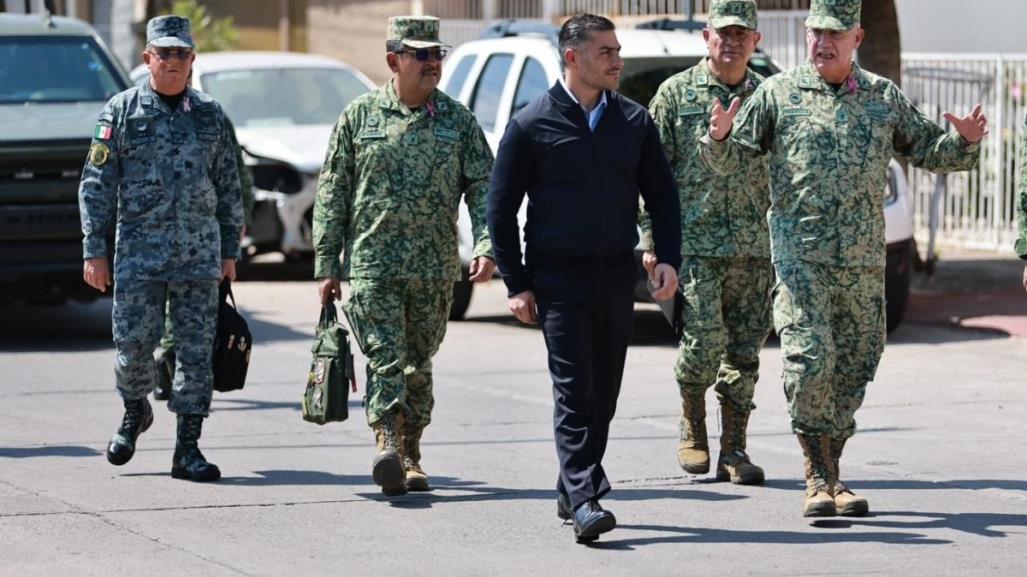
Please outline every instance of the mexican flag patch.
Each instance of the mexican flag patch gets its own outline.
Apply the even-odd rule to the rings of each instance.
[[[95,129],[94,138],[99,139],[105,140],[110,139],[112,132],[111,126],[102,124],[98,124]]]

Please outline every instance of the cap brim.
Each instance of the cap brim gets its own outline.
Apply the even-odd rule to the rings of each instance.
[[[417,49],[424,48],[432,48],[437,47],[450,48],[451,46],[447,44],[439,42],[427,41],[407,40],[403,40],[402,43],[403,45],[408,47]]]
[[[840,20],[836,18],[827,16],[811,16],[813,15],[807,17],[805,24],[807,28],[814,29],[821,29],[843,31],[847,31],[852,29],[856,26],[847,26]]]
[[[169,47],[194,48],[194,45],[175,37],[163,37],[154,40],[148,43],[151,46],[164,48]]]
[[[749,22],[742,18],[737,16],[723,16],[710,19],[710,25],[717,29],[721,29],[733,26],[737,26],[752,30],[756,30],[754,23]]]

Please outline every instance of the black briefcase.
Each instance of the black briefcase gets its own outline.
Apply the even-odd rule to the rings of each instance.
[[[245,383],[252,346],[252,338],[247,323],[236,307],[229,280],[225,279],[220,285],[216,335],[213,350],[213,387],[215,391],[225,392],[243,389]]]

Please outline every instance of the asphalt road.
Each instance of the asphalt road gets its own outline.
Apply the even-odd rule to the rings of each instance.
[[[237,284],[235,293],[257,339],[246,390],[217,396],[200,445],[226,476],[219,484],[200,485],[171,479],[169,472],[174,439],[174,416],[158,407],[154,427],[141,438],[135,460],[120,469],[107,464],[102,451],[120,421],[121,405],[114,392],[108,302],[52,308],[0,309],[0,576],[174,575],[433,576],[575,575],[1023,575],[1027,554],[1027,460],[1023,446],[1027,342],[986,331],[908,322],[893,335],[859,418],[860,432],[848,446],[842,469],[851,486],[871,501],[871,517],[813,523],[802,518],[801,455],[787,424],[778,343],[767,344],[750,429],[750,454],[768,473],[765,487],[738,487],[684,474],[675,463],[676,424],[680,407],[671,371],[676,350],[656,309],[640,309],[621,399],[605,464],[616,488],[603,503],[618,516],[619,528],[590,547],[575,545],[571,529],[555,517],[556,462],[551,429],[552,399],[540,332],[517,325],[505,311],[504,291],[497,282],[476,293],[466,322],[452,323],[436,364],[436,420],[424,435],[424,465],[436,490],[392,499],[381,497],[369,477],[373,441],[356,398],[351,399],[351,421],[319,427],[301,420],[299,407],[318,308],[312,282],[257,281]],[[720,430],[712,410],[707,423],[714,438]]]

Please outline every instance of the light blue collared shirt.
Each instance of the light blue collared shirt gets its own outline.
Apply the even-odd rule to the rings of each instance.
[[[581,107],[586,116],[590,130],[594,132],[597,125],[602,117],[607,105],[607,100],[605,91],[601,91],[601,95],[599,100],[595,107],[590,111],[586,110],[579,101],[566,84],[564,79],[561,76],[558,81],[573,101]]]

